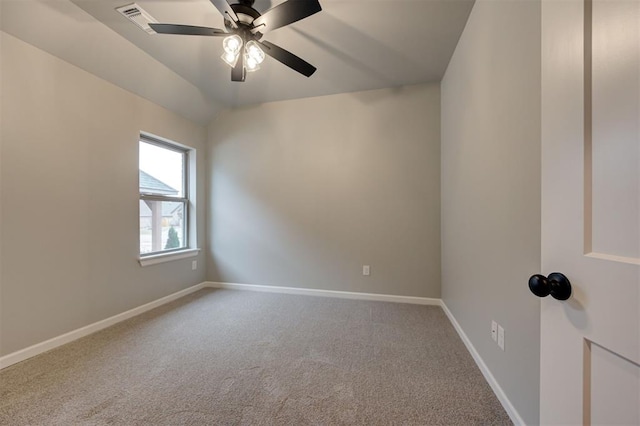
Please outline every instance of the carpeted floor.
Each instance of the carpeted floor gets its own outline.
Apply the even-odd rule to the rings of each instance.
[[[469,425],[512,424],[440,307],[240,291],[206,289],[97,333],[0,371],[0,424],[5,425],[313,425],[396,425]]]

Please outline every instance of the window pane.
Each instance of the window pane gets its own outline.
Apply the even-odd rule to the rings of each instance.
[[[146,200],[140,200],[140,253],[142,254],[186,247],[185,242],[185,224],[184,217],[185,207],[183,202]]]
[[[156,145],[140,141],[139,146],[140,191],[142,193],[172,196],[177,197],[184,197],[184,153],[176,151]]]

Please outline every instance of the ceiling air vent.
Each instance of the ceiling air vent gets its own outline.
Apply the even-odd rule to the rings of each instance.
[[[149,25],[149,23],[157,23],[159,22],[135,3],[133,3],[128,5],[116,8],[117,11],[147,33],[152,34],[156,33]]]

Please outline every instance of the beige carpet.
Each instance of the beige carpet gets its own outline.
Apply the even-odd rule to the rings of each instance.
[[[431,424],[464,425],[512,424],[440,307],[253,292],[206,289],[132,319],[1,371],[0,376],[0,425],[347,425]]]

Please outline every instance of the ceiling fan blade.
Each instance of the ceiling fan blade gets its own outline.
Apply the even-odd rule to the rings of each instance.
[[[263,33],[285,26],[321,11],[322,9],[318,0],[288,0],[268,10],[253,21],[254,27],[261,27],[257,30]]]
[[[270,56],[283,64],[304,75],[309,78],[316,70],[317,68],[292,53],[274,44],[267,41],[257,41],[263,49],[264,53]]]
[[[149,26],[155,31],[160,34],[194,35],[203,36],[225,36],[230,35],[221,29],[186,25],[154,23],[150,23]]]
[[[230,5],[226,0],[210,0],[211,2],[217,9],[225,19],[230,19],[234,23],[238,22],[238,17],[235,12]]]
[[[235,67],[232,70],[231,75],[231,79],[232,81],[243,82],[245,81],[246,72],[244,66],[244,55],[240,54]]]

